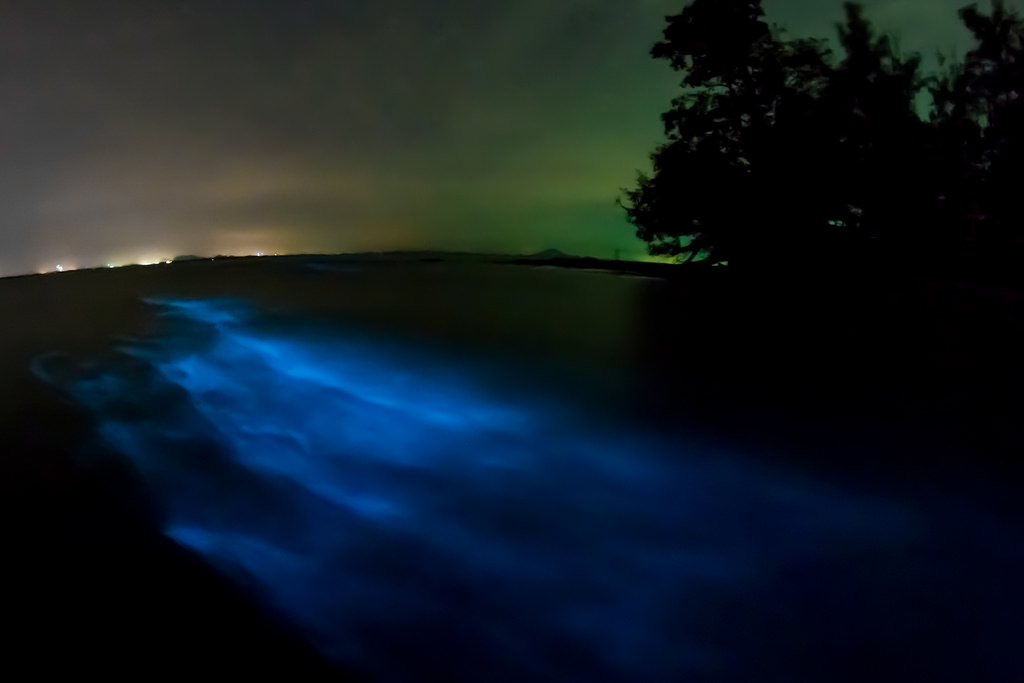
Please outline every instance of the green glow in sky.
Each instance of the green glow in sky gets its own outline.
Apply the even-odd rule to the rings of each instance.
[[[0,86],[4,95],[0,187],[0,273],[27,272],[65,262],[96,265],[158,251],[161,255],[433,248],[517,252],[554,248],[583,255],[632,257],[644,253],[614,201],[661,138],[660,115],[676,92],[676,74],[648,56],[668,14],[679,12],[683,3],[660,0],[520,0],[513,4],[465,0],[382,0],[375,2],[232,0],[109,0],[93,3],[41,0],[0,4]],[[868,14],[880,27],[901,32],[906,49],[964,48],[967,38],[954,13],[963,0],[866,0]],[[841,4],[822,0],[765,0],[769,20],[784,23],[797,35],[832,36]]]

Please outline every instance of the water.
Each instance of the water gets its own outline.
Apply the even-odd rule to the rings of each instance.
[[[137,468],[162,513],[163,532],[248,589],[276,617],[295,624],[326,658],[382,681],[720,681],[1007,680],[1021,665],[1024,553],[1020,528],[997,519],[975,501],[943,495],[925,497],[829,480],[672,425],[594,417],[596,386],[553,375],[557,356],[538,353],[546,345],[571,351],[587,365],[628,376],[629,336],[620,329],[583,354],[566,339],[494,344],[470,336],[451,346],[358,318],[284,309],[258,297],[143,296],[153,322],[102,352],[38,354],[33,366],[39,377],[63,390],[95,418],[99,442]],[[441,299],[427,329],[451,314],[447,329],[474,330]],[[592,317],[603,325],[625,327],[628,305],[613,315]],[[367,294],[379,302],[411,291],[404,285]],[[618,281],[604,290],[629,292],[643,284]],[[502,315],[487,308],[492,332]],[[492,299],[524,302],[497,291]]]

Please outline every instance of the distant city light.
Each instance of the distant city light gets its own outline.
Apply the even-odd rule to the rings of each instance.
[[[116,267],[112,264],[107,264],[107,267],[109,268],[113,268]]]
[[[265,254],[262,252],[258,252],[257,251],[256,256],[262,256]]]
[[[58,264],[56,266],[56,271],[59,272],[63,272],[63,268],[62,265]]]
[[[165,260],[164,262],[165,264],[169,264],[172,263],[172,260]]]

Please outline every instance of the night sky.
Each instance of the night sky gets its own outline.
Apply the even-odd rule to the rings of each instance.
[[[426,248],[521,253],[554,247],[581,255],[639,257],[644,251],[613,201],[661,137],[659,116],[675,93],[676,75],[648,55],[668,15],[681,10],[680,0],[520,0],[500,3],[483,0],[7,0],[0,5],[0,275],[162,259],[181,254],[335,252]],[[967,38],[954,13],[966,0],[864,0],[870,17],[882,28],[899,31],[907,49],[966,48]],[[769,21],[783,23],[796,35],[832,36],[842,11],[839,0],[765,0]]]

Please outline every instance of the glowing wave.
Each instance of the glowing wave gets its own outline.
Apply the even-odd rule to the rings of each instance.
[[[940,555],[914,552],[932,529],[919,514],[759,469],[721,453],[712,458],[687,442],[602,436],[477,384],[450,359],[437,358],[433,373],[412,356],[356,338],[300,335],[288,326],[273,325],[239,303],[205,300],[162,300],[165,326],[155,339],[127,343],[107,362],[76,365],[58,357],[39,358],[38,374],[63,386],[100,418],[100,433],[112,449],[132,459],[167,513],[166,533],[231,575],[262,587],[273,607],[295,620],[326,655],[358,666],[381,680],[415,681],[428,669],[450,681],[840,680],[885,654],[892,672],[920,673],[912,635],[879,619],[930,617],[921,600],[944,585]],[[957,659],[936,670],[962,675]]]

